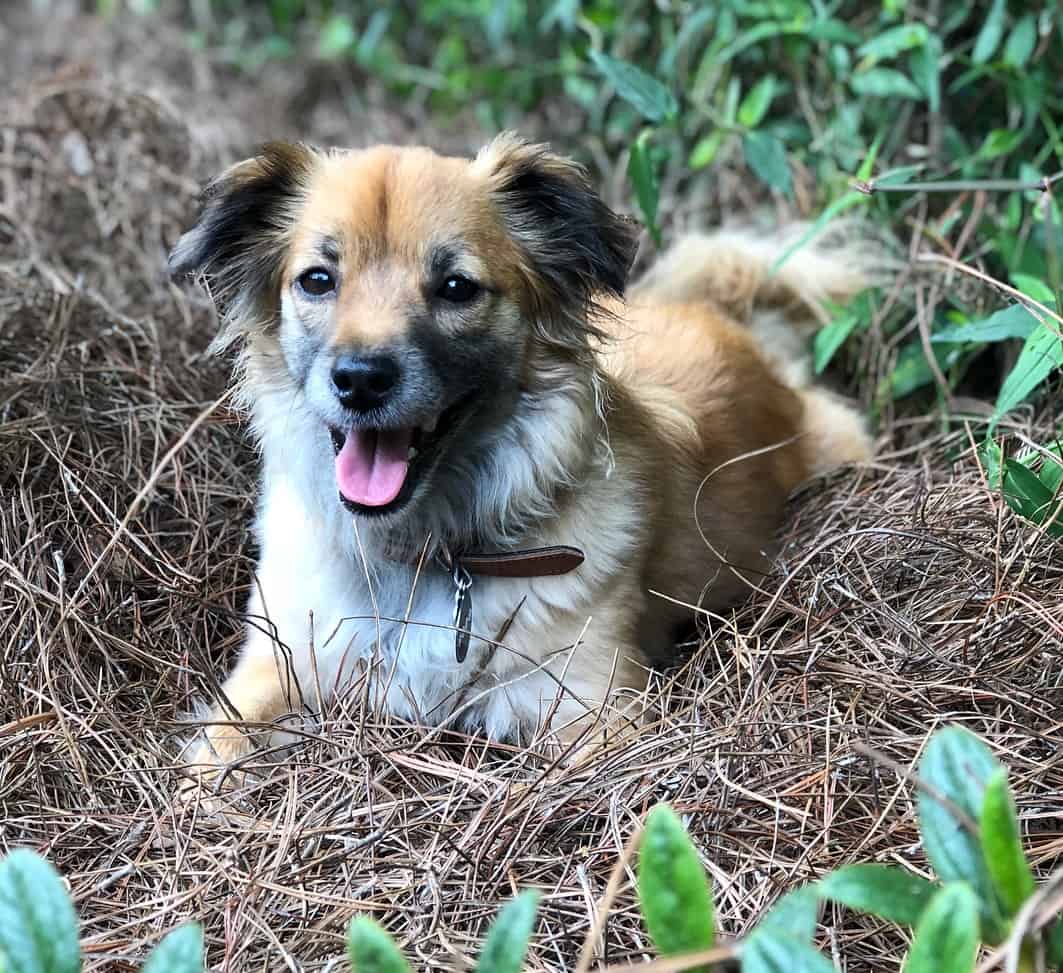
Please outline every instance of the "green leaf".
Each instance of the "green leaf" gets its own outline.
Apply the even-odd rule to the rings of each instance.
[[[1013,917],[1035,890],[1035,882],[1023,851],[1015,806],[1007,782],[1006,774],[1003,768],[993,774],[987,783],[980,824],[980,832],[983,854],[1006,916]]]
[[[534,928],[540,894],[533,890],[526,890],[503,908],[489,930],[476,967],[477,973],[520,973],[527,952],[529,940]]]
[[[1009,37],[1005,47],[1003,58],[1005,64],[1016,69],[1020,69],[1024,67],[1035,49],[1037,38],[1037,29],[1036,18],[1034,14],[1028,14],[1019,20]]]
[[[1016,304],[996,312],[986,319],[943,329],[932,335],[931,341],[940,343],[983,342],[993,342],[1017,338],[1026,338],[1038,326],[1038,321],[1024,305]]]
[[[758,82],[747,94],[738,108],[737,117],[738,122],[742,127],[751,129],[756,127],[767,113],[775,94],[777,83],[776,78],[772,75],[767,75]]]
[[[1046,938],[1046,957],[1049,965],[1059,970],[1063,970],[1063,916],[1049,928]]]
[[[81,967],[76,914],[65,887],[55,869],[41,857],[27,850],[20,849],[12,852],[0,862],[0,953],[7,959],[7,973],[77,973]]]
[[[1003,452],[999,443],[994,439],[989,438],[984,441],[979,448],[978,453],[980,461],[984,470],[988,486],[992,490],[1001,489],[1002,479]]]
[[[1016,272],[1011,275],[1011,283],[1026,296],[1051,308],[1055,302],[1055,296],[1050,286],[1038,278],[1028,274]]]
[[[994,887],[983,858],[979,836],[960,821],[951,806],[946,805],[921,788],[917,800],[920,829],[926,854],[943,882],[966,882],[976,893],[980,904],[985,940],[993,945],[1000,942],[1005,931]],[[919,777],[934,790],[935,795],[942,795],[977,825],[983,804],[986,784],[1000,766],[989,749],[979,738],[962,727],[950,726],[935,732],[919,764]]]
[[[1060,445],[1058,441],[1054,446],[1047,447],[1055,453],[1051,458],[1045,457],[1042,462],[1039,478],[1044,485],[1052,494],[1054,500],[1058,500],[1060,491],[1063,486],[1063,455],[1061,455]]]
[[[203,933],[200,925],[193,923],[182,926],[168,934],[151,953],[141,973],[203,973],[204,968],[203,947]]]
[[[779,139],[764,132],[750,132],[743,137],[743,149],[748,166],[761,181],[770,187],[789,196],[792,190],[791,175],[784,146]]]
[[[998,422],[1001,417],[1021,403],[1041,385],[1052,371],[1063,363],[1063,345],[1060,336],[1043,323],[1039,323],[1027,338],[1016,364],[1005,378],[998,396],[992,423]]]
[[[357,35],[349,17],[338,14],[334,14],[325,21],[320,30],[318,37],[318,56],[327,59],[336,59],[351,50],[357,41]]]
[[[813,360],[815,373],[820,374],[833,358],[835,354],[860,322],[859,316],[851,311],[847,311],[822,328],[816,333],[813,344]]]
[[[923,100],[923,94],[914,82],[895,69],[878,67],[852,76],[850,80],[850,86],[855,94],[874,97],[898,97],[919,100]]]
[[[618,94],[627,101],[647,119],[656,122],[674,118],[678,111],[678,105],[674,96],[667,87],[637,66],[597,51],[591,51],[590,56],[596,67],[613,86]]]
[[[970,885],[955,883],[944,887],[934,896],[918,924],[912,946],[903,967],[903,973],[973,973],[979,941],[978,900]]]
[[[716,129],[708,135],[699,140],[691,151],[688,161],[688,166],[692,169],[699,169],[710,165],[715,158],[723,142],[726,132],[722,129]]]
[[[978,151],[978,157],[985,160],[991,160],[1009,154],[1020,144],[1024,137],[1023,132],[1017,129],[1000,129],[990,130]]]
[[[941,61],[943,53],[943,43],[937,35],[930,35],[926,44],[911,53],[909,65],[913,80],[919,85],[926,97],[931,111],[936,112],[940,111],[941,103]]]
[[[857,864],[844,867],[830,874],[819,882],[819,890],[823,896],[856,911],[871,914],[899,925],[914,926],[939,888],[921,877],[894,867],[876,864]]]
[[[905,51],[924,46],[929,36],[929,32],[923,24],[909,23],[888,29],[864,44],[857,51],[858,55],[869,58],[876,61],[890,59]]]
[[[758,931],[767,930],[780,933],[811,945],[814,936],[819,913],[819,894],[815,885],[805,885],[786,894],[779,899],[757,925]]]
[[[652,809],[647,818],[639,855],[637,877],[638,895],[645,924],[650,937],[662,955],[669,956],[709,949],[715,942],[714,910],[706,874],[693,845],[679,818],[669,806],[661,804]]]
[[[348,954],[352,973],[410,973],[410,968],[389,934],[374,921],[365,917],[354,917],[348,929]]]
[[[972,61],[976,64],[984,64],[992,58],[1000,44],[1003,35],[1006,10],[1006,0],[993,0],[993,4],[978,36],[972,56]]]
[[[657,219],[657,213],[659,197],[659,187],[656,169],[650,151],[651,130],[644,130],[630,149],[628,166],[628,174],[634,188],[639,206],[647,226],[656,244],[660,246],[662,241]]]
[[[771,929],[758,929],[747,938],[741,949],[741,973],[836,973],[835,967],[827,958],[807,944],[793,937]]]
[[[1002,489],[1007,502],[1024,517],[1038,524],[1042,524],[1053,508],[1053,494],[1030,469],[1020,462],[1009,458],[1003,461]]]

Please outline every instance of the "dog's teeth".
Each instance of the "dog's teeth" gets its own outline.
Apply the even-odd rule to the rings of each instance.
[[[418,454],[418,449],[414,446],[410,446],[408,452],[408,461],[412,461]]]

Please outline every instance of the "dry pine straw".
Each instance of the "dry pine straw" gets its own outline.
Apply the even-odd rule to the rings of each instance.
[[[715,884],[721,928],[741,936],[781,892],[850,860],[896,862],[923,873],[910,787],[854,750],[862,741],[907,766],[939,723],[956,720],[984,736],[1009,767],[1032,857],[1043,873],[1061,856],[1063,568],[1059,545],[1016,518],[985,486],[966,430],[940,434],[931,420],[889,421],[875,465],[809,486],[794,502],[779,570],[734,614],[704,619],[704,639],[683,668],[654,678],[661,711],[653,722],[577,766],[553,766],[539,757],[374,718],[355,693],[331,706],[285,765],[269,767],[213,817],[174,806],[175,757],[183,712],[211,690],[232,659],[253,556],[248,541],[256,462],[238,420],[225,408],[226,366],[203,355],[214,325],[203,299],[167,284],[162,255],[191,211],[197,182],[231,154],[218,125],[207,134],[187,121],[256,111],[253,90],[230,81],[223,104],[210,101],[214,75],[176,48],[130,60],[146,41],[69,29],[84,49],[62,58],[37,34],[38,49],[4,44],[23,72],[0,129],[0,847],[29,846],[47,854],[68,880],[81,915],[88,970],[134,970],[145,951],[180,920],[204,921],[211,966],[225,971],[339,968],[344,925],[355,913],[369,913],[393,930],[418,968],[464,967],[500,904],[527,885],[545,893],[529,969],[571,970],[620,851],[649,806],[667,799],[686,816]],[[850,970],[896,970],[905,945],[902,935],[875,922],[827,911],[820,943]],[[613,963],[650,956],[629,883],[624,882],[596,956]],[[196,113],[172,109],[163,80],[196,92]],[[1048,433],[1051,415],[1016,429],[1031,438]],[[120,76],[116,63],[145,80],[136,87]],[[248,131],[234,124],[228,134],[239,144]]]

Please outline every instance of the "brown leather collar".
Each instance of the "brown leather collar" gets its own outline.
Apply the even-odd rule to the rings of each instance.
[[[452,552],[446,545],[435,546],[435,560],[449,573],[461,568],[470,575],[503,578],[531,578],[565,575],[577,569],[585,559],[584,551],[572,546],[556,545],[508,552],[486,553]],[[418,550],[407,547],[386,549],[385,555],[391,560],[417,565],[421,560],[428,550],[427,546]]]

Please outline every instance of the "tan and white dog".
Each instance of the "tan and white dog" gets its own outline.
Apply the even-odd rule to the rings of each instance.
[[[241,343],[240,383],[264,457],[257,529],[260,559],[244,649],[191,761],[216,767],[249,752],[251,739],[231,726],[235,718],[261,728],[363,677],[380,705],[403,717],[527,741],[540,729],[565,741],[617,724],[696,606],[718,608],[740,596],[767,565],[788,493],[809,476],[870,456],[862,418],[802,375],[802,340],[824,300],[843,301],[862,285],[850,257],[806,247],[771,275],[784,241],[730,234],[685,238],[623,297],[636,246],[636,228],[604,205],[579,165],[511,135],[501,135],[471,160],[388,146],[340,152],[279,143],[228,170],[207,189],[200,217],[171,254],[174,274],[201,273],[223,310],[227,338]]]

